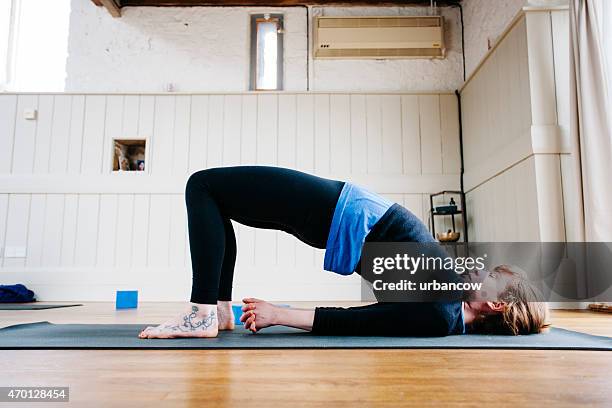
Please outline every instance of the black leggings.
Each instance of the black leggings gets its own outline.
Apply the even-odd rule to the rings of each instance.
[[[203,304],[216,304],[218,300],[231,301],[233,275],[236,257],[236,242],[231,220],[251,227],[281,230],[293,235],[306,244],[321,249],[325,248],[334,211],[344,182],[322,178],[290,169],[260,166],[241,166],[201,170],[191,175],[186,186],[185,196],[188,215],[189,237],[193,274],[191,302]]]

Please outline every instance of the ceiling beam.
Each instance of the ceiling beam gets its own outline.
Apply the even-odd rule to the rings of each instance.
[[[106,8],[111,15],[111,16],[116,17],[116,18],[121,17],[121,8],[118,3],[119,0],[92,0],[93,3],[97,6],[102,6]]]
[[[179,7],[202,6],[276,6],[280,7],[284,6],[325,5],[332,5],[336,6],[340,5],[349,6],[390,6],[424,4],[430,5],[428,0],[360,0],[355,1],[347,0],[250,0],[153,0],[118,0],[121,7],[128,6],[168,6]],[[444,3],[444,1],[438,1],[438,3]]]

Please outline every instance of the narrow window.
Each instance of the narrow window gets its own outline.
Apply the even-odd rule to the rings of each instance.
[[[16,24],[15,21],[18,14],[18,0],[8,0],[0,2],[0,91],[7,90],[12,79],[14,60],[13,54],[15,31]]]
[[[260,14],[251,16],[251,71],[250,90],[282,90],[283,86],[283,18],[282,14]]]

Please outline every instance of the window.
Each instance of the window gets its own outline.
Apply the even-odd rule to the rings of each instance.
[[[281,90],[283,87],[283,16],[280,14],[260,14],[251,16],[251,71],[250,90]]]
[[[66,73],[66,62],[68,54],[68,38],[71,0],[56,0],[50,1],[28,0],[0,0],[0,91],[39,92],[63,92]]]
[[[7,0],[0,3],[0,86],[0,90],[6,90],[11,79],[13,59],[11,55],[14,41],[14,35],[15,17],[17,13],[17,1],[13,0]]]

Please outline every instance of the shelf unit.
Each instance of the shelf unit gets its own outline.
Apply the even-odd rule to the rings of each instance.
[[[435,221],[435,217],[450,216],[452,224],[452,231],[456,232],[455,216],[459,214],[462,218],[463,230],[463,242],[468,242],[468,231],[465,201],[465,195],[462,191],[452,190],[445,190],[430,195],[430,203],[431,229],[433,237],[436,238]],[[446,212],[442,213],[436,212],[436,208],[434,205],[434,198],[445,195],[455,195],[459,197],[460,202],[457,210],[453,212]]]

